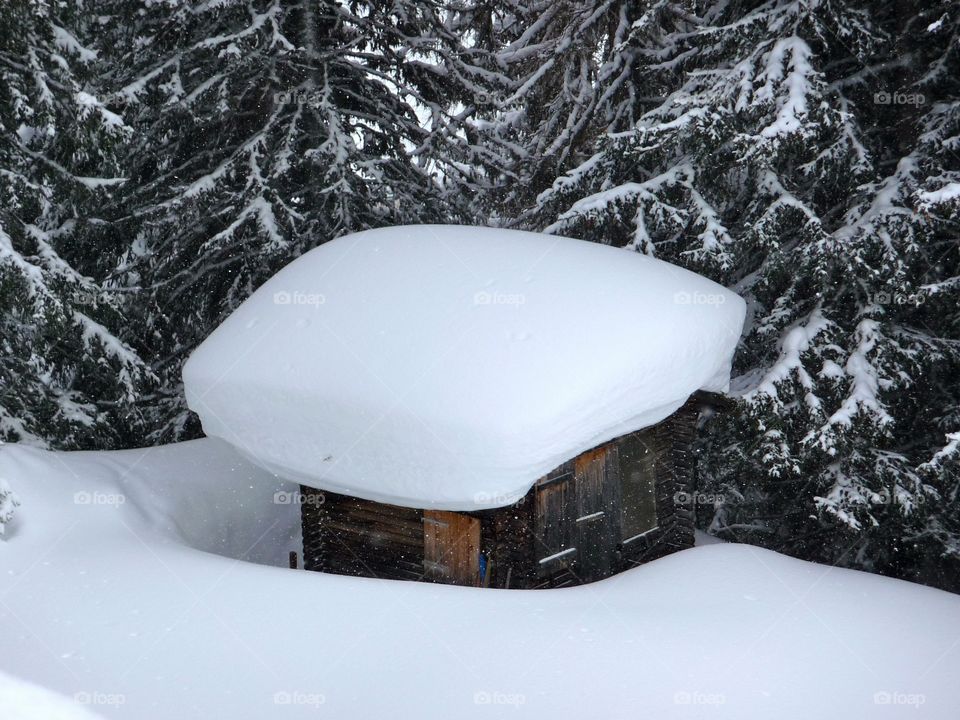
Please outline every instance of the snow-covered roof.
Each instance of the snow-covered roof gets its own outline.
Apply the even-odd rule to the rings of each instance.
[[[537,479],[566,460],[598,444],[665,419],[698,389],[721,391],[727,388],[731,359],[742,329],[745,307],[739,296],[692,272],[640,254],[573,239],[518,231],[460,226],[408,226],[355,233],[324,244],[291,263],[256,291],[193,353],[183,370],[188,405],[199,414],[206,434],[227,440],[268,471],[318,488],[398,505],[463,510],[504,506],[523,496]]]

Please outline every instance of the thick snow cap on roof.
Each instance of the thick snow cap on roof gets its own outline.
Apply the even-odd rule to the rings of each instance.
[[[326,243],[289,264],[243,303],[191,356],[183,370],[188,405],[199,414],[206,434],[223,438],[270,472],[317,488],[403,506],[463,510],[504,506],[524,495],[537,479],[563,462],[600,443],[665,419],[698,389],[722,391],[728,386],[731,359],[742,329],[746,305],[737,295],[694,273],[640,254],[574,239],[517,231],[461,226],[405,226],[357,233]]]

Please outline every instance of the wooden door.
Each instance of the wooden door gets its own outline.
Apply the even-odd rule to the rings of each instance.
[[[611,492],[616,486],[611,475],[611,464],[616,462],[616,446],[607,445],[576,457],[574,465],[574,476],[576,491],[576,515],[574,521],[576,530],[578,553],[576,573],[580,581],[588,582],[609,576],[613,571],[617,540],[614,536],[616,525],[613,511],[615,502]]]
[[[450,584],[479,586],[480,524],[479,519],[455,512],[425,510],[423,515],[424,533],[424,578],[431,581]]]
[[[577,541],[574,521],[576,509],[575,491],[572,474],[567,474],[538,485],[536,489],[536,540],[535,550],[537,561],[537,573],[539,578],[556,577],[573,567],[577,560]]]

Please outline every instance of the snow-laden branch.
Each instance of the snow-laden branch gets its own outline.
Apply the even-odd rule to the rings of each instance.
[[[953,461],[960,460],[960,432],[946,433],[947,443],[931,457],[929,461],[921,465],[920,469],[933,471],[937,471],[949,461]]]
[[[756,386],[741,394],[744,400],[754,403],[768,397],[778,407],[782,407],[784,402],[790,402],[780,396],[780,386],[792,378],[796,379],[804,390],[807,404],[811,409],[820,409],[821,403],[815,392],[815,382],[804,366],[803,359],[805,354],[812,349],[814,339],[834,326],[818,307],[808,315],[803,322],[798,322],[785,333],[781,340],[778,359],[768,368]]]

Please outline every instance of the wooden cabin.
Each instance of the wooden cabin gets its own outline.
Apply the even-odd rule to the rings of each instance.
[[[725,391],[746,313],[746,303],[734,293],[699,275],[642,254],[554,235],[469,226],[409,226],[366,231],[338,238],[304,254],[258,289],[193,352],[183,369],[185,397],[208,435],[222,438],[274,476],[302,484],[303,567],[331,573],[502,588],[549,588],[594,581],[693,544],[694,506],[685,503],[693,484],[692,443],[706,391]],[[577,455],[589,443],[629,427],[638,429]],[[538,479],[557,459],[563,462]]]
[[[489,510],[457,512],[401,507],[303,487],[302,518],[305,569],[348,575],[500,588],[555,588],[595,581],[694,544],[694,508],[691,503],[693,464],[691,449],[701,411],[722,403],[720,396],[702,392],[692,395],[677,412],[656,425],[623,436],[578,455],[538,480],[517,504]]]

